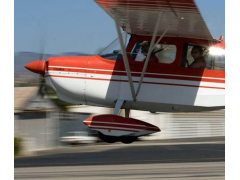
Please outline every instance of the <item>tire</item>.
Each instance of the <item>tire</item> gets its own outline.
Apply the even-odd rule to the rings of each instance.
[[[118,141],[118,138],[113,136],[108,136],[103,134],[99,132],[99,138],[105,142],[110,143],[114,143]]]
[[[122,136],[121,138],[120,136],[120,141],[125,144],[130,144],[134,142],[135,140],[136,142],[137,137],[131,136]]]

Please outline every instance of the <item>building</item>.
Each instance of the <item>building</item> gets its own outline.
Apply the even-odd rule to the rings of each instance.
[[[89,131],[86,125],[84,125],[82,121],[90,116],[101,114],[113,114],[113,108],[96,107],[83,105],[75,106],[68,106],[67,110],[63,110],[56,102],[51,99],[47,98],[45,94],[41,92],[41,88],[37,87],[14,87],[14,130],[15,136],[22,138],[24,141],[25,153],[28,154],[40,149],[53,148],[60,145],[59,140],[60,137],[71,131]],[[145,137],[141,137],[142,140],[163,139],[189,138],[204,137],[225,136],[225,110],[221,110],[209,112],[187,113],[152,113],[144,111],[131,110],[130,115],[133,118],[148,122],[159,127],[162,131]],[[124,110],[121,110],[120,115],[124,117]]]

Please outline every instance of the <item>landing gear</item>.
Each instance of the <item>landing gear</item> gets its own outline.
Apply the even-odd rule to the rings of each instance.
[[[123,143],[128,144],[132,143],[137,140],[137,137],[142,136],[143,136],[161,131],[158,127],[146,122],[139,120],[131,118],[128,118],[116,115],[111,115],[107,114],[109,115],[99,115],[87,118],[82,122],[90,128],[98,131],[99,137],[102,141],[109,143],[114,143],[118,141],[122,142]],[[126,115],[128,116],[129,114],[129,110],[126,110]]]
[[[114,143],[118,141],[118,138],[113,136],[109,136],[105,135],[100,132],[99,133],[99,138],[105,142],[110,143]]]
[[[100,132],[99,133],[99,138],[105,142],[110,143],[114,143],[118,141],[119,141],[125,144],[129,144],[132,143],[137,140],[137,137],[131,136],[122,136],[118,137],[105,135]]]
[[[120,139],[121,142],[125,144],[130,144],[137,140],[137,137],[131,136],[121,136]]]

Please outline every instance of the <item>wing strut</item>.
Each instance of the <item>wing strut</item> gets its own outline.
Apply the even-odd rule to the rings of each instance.
[[[117,31],[119,39],[120,44],[121,46],[122,54],[124,62],[125,67],[127,74],[128,78],[131,91],[133,100],[136,101],[136,96],[134,87],[131,74],[128,60],[126,52],[126,49],[124,44],[123,39],[121,35],[121,33],[119,23],[117,19],[118,18],[114,18]]]
[[[151,53],[153,51],[156,46],[161,40],[167,32],[171,25],[171,23],[166,29],[158,40],[155,44],[151,50]]]
[[[128,78],[131,91],[132,95],[133,101],[136,102],[136,98],[140,90],[143,79],[145,74],[152,51],[160,41],[167,32],[170,27],[170,25],[168,26],[156,43],[154,44],[157,34],[160,20],[162,15],[162,12],[160,12],[158,16],[151,41],[149,49],[144,65],[141,75],[141,76],[136,93],[135,92],[134,86],[133,84],[132,77],[130,69],[127,55],[124,42],[122,37],[121,34],[119,23],[116,17],[114,18],[117,31],[122,52],[124,63]]]
[[[124,102],[125,101],[121,99],[117,99],[117,101],[115,105],[115,108],[113,113],[114,115],[118,115],[121,108]]]
[[[156,23],[153,35],[151,41],[149,49],[144,65],[141,75],[141,76],[138,86],[136,93],[136,98],[140,90],[142,83],[146,70],[146,68],[147,68],[150,57],[151,54],[153,50],[163,37],[166,33],[168,30],[170,26],[171,25],[169,25],[161,36],[155,44],[154,44],[157,33],[160,20],[161,16],[162,16],[162,12],[160,12]]]

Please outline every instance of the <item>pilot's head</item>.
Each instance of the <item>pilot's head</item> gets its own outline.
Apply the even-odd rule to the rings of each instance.
[[[203,50],[201,46],[194,46],[191,51],[191,54],[194,59],[196,59],[202,56],[203,54]]]
[[[144,54],[147,54],[149,49],[149,45],[150,46],[148,41],[144,41],[140,43],[141,47],[141,51],[142,50],[141,52]]]

